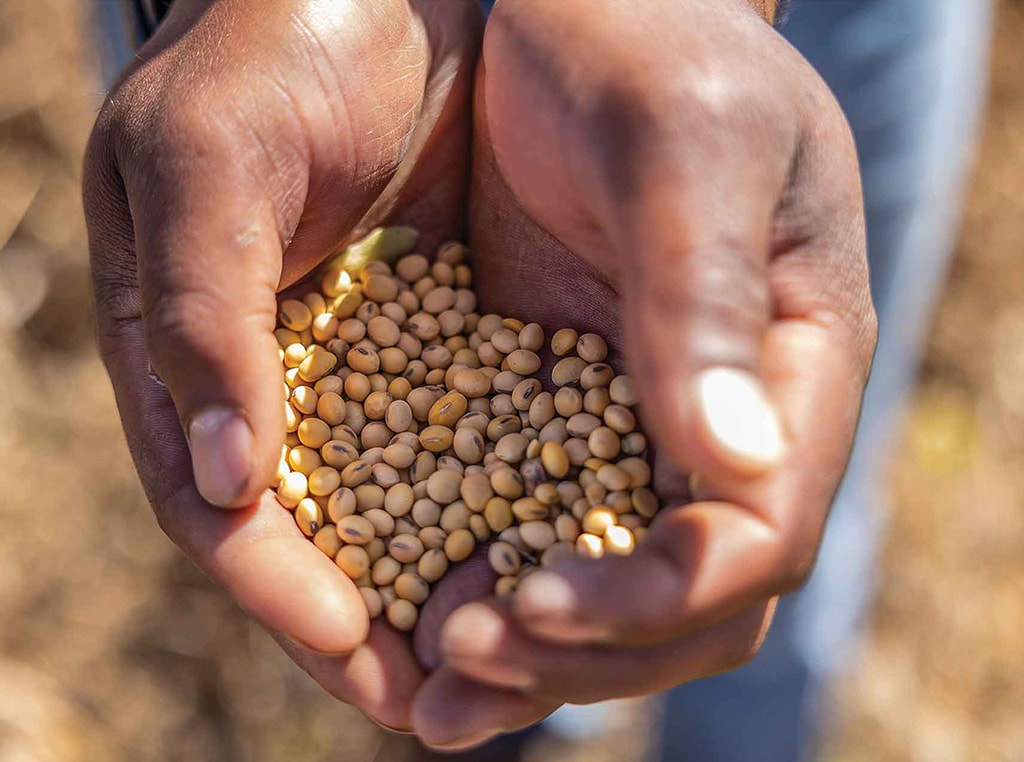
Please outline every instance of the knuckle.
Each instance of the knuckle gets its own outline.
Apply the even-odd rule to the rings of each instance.
[[[96,302],[96,331],[101,348],[130,336],[138,323],[139,312],[137,294],[130,287],[119,284],[109,279],[95,280],[94,295]]]
[[[224,114],[230,113],[230,98],[210,87],[197,87],[190,77],[167,77],[150,62],[132,75],[108,102],[107,128],[118,163],[124,173],[135,167],[145,167],[147,172],[163,173],[185,164],[189,158],[202,156],[230,146],[230,138],[223,126]]]
[[[684,285],[686,296],[695,301],[709,300],[712,304],[733,305],[745,315],[752,314],[762,321],[766,319],[769,307],[770,295],[765,266],[755,255],[754,247],[748,234],[733,230],[723,230],[715,233],[711,239],[694,243],[687,252],[684,261]]]
[[[649,312],[645,322],[668,320],[672,325],[693,327],[686,332],[693,351],[716,356],[721,360],[749,358],[756,349],[759,338],[771,315],[771,295],[763,265],[752,256],[749,245],[737,237],[721,236],[717,239],[668,255],[678,261],[677,265],[641,268],[645,297],[638,309]]]
[[[734,640],[732,649],[727,660],[727,669],[732,670],[742,667],[753,661],[760,652],[767,634],[763,623],[759,622],[749,625],[742,635]]]
[[[216,153],[228,143],[221,125],[219,109],[207,108],[200,99],[181,100],[172,95],[149,106],[152,115],[140,122],[139,128],[146,133],[133,135],[133,144],[144,147],[159,164],[165,158],[169,169],[179,166],[186,162]]]
[[[806,539],[797,532],[781,532],[774,548],[774,559],[771,565],[768,591],[772,594],[783,594],[792,592],[802,587],[807,581],[814,567],[816,552],[816,544],[808,543]]]
[[[95,249],[103,249],[102,253],[95,253],[92,258],[92,269],[93,291],[98,322],[101,324],[108,321],[116,323],[121,321],[138,320],[141,314],[141,310],[135,264],[132,252],[116,247],[108,247],[98,243]]]
[[[635,62],[626,67],[635,69],[632,74],[600,83],[601,96],[594,100],[601,105],[592,113],[592,130],[606,145],[610,152],[640,153],[652,156],[663,153],[685,136],[689,145],[706,145],[709,141],[722,142],[747,118],[753,107],[749,94],[744,94],[733,78],[712,74],[702,78],[695,72],[666,71],[664,67],[644,67],[641,62]]]
[[[678,72],[663,72],[662,76],[656,78],[654,83],[657,89],[666,92],[669,102],[676,102],[678,112],[687,117],[687,126],[699,128],[708,134],[715,134],[718,130],[739,123],[744,115],[750,111],[754,102],[748,89],[738,77],[720,72],[707,72],[691,71],[680,77]]]
[[[194,560],[202,556],[200,547],[196,537],[188,531],[187,525],[183,525],[181,518],[201,499],[191,478],[185,478],[180,475],[187,472],[175,471],[169,474],[166,470],[160,469],[150,475],[150,479],[144,479],[143,484],[157,524],[162,532],[190,558]]]
[[[144,342],[156,370],[162,375],[173,370],[183,357],[192,357],[200,361],[213,361],[217,351],[209,326],[223,323],[224,311],[217,296],[201,291],[193,291],[188,293],[161,297],[143,312],[143,332]]]
[[[864,371],[865,379],[870,368],[879,337],[879,324],[877,314],[871,300],[869,291],[865,290],[863,299],[864,303],[859,311],[859,334],[862,366]]]

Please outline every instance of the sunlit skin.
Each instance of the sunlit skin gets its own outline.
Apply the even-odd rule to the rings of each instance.
[[[105,108],[90,148],[86,186],[101,342],[137,466],[164,530],[245,609],[265,624],[295,661],[335,695],[391,728],[416,731],[430,745],[462,748],[537,720],[561,704],[648,693],[737,666],[755,654],[770,621],[774,598],[803,582],[812,565],[827,510],[846,463],[876,333],[867,285],[859,177],[850,133],[830,93],[805,62],[767,24],[775,4],[749,6],[739,0],[657,0],[639,5],[589,0],[500,2],[488,23],[474,89],[473,74],[482,23],[472,2],[273,2],[265,14],[245,13],[242,0],[176,4],[175,12]],[[436,586],[411,644],[379,621],[368,627],[358,592],[262,491],[281,452],[280,371],[273,335],[274,291],[300,277],[365,216],[420,226],[426,248],[462,234],[468,195],[468,228],[483,309],[602,334],[639,384],[646,426],[658,449],[655,479],[669,506],[633,557],[570,562],[532,576],[514,604],[494,602],[485,558],[462,563]],[[225,513],[205,504],[194,487],[181,420],[211,400],[245,409],[256,438],[256,477],[237,500],[252,507]],[[738,458],[703,380],[716,367],[741,371],[777,412],[781,447],[761,431],[755,446],[772,451],[772,462]],[[685,474],[700,473],[691,504]],[[166,387],[153,381],[146,351]]]
[[[411,730],[410,703],[424,676],[407,640],[381,620],[370,626],[357,587],[298,531],[292,518],[265,490],[276,468],[284,432],[280,396],[282,373],[274,337],[277,291],[296,282],[354,232],[361,219],[365,229],[384,219],[400,219],[421,229],[424,251],[463,234],[467,187],[472,82],[483,22],[472,0],[340,0],[262,2],[257,14],[248,0],[181,0],[114,89],[99,117],[87,156],[85,189],[100,349],[110,373],[132,455],[162,529],[222,588],[271,631],[291,657],[329,691],[389,728]],[[227,512],[208,505],[197,492],[181,422],[210,401],[244,410],[256,438],[254,478],[235,502],[249,507]]]

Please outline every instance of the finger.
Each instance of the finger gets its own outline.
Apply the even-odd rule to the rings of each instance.
[[[757,653],[767,634],[775,607],[774,601],[758,605],[717,625],[657,647],[623,648],[596,646],[566,646],[542,642],[527,635],[519,628],[505,605],[493,601],[468,603],[450,617],[442,634],[442,648],[446,665],[469,678],[505,690],[520,690],[530,695],[572,703],[590,703],[608,699],[648,694],[738,667],[750,661]]]
[[[632,556],[569,560],[526,578],[514,597],[515,613],[529,633],[554,640],[632,644],[665,642],[799,586],[811,570],[828,508],[845,465],[855,426],[862,381],[851,338],[840,329],[786,320],[771,327],[766,337],[765,377],[792,434],[792,444],[782,465],[770,475],[754,481],[726,481],[714,485],[719,501],[694,503],[662,510]]]
[[[254,506],[232,513],[211,511],[191,481],[188,452],[173,405],[164,387],[148,373],[140,323],[123,324],[113,347],[109,336],[104,341],[123,423],[162,530],[245,610],[271,629],[281,631],[312,650],[328,653],[347,653],[364,640],[368,626],[364,603],[354,584],[322,553],[300,533],[291,516],[267,493]]]
[[[697,86],[669,66],[651,70],[629,87],[607,79],[605,68],[583,73],[557,42],[558,31],[572,26],[575,44],[605,43],[611,60],[635,61],[637,56],[606,36],[600,22],[579,24],[565,9],[545,13],[542,25],[522,2],[496,9],[485,34],[482,72],[493,66],[478,94],[478,122],[493,139],[498,166],[525,210],[575,252],[585,252],[622,296],[626,346],[648,410],[658,411],[648,422],[657,439],[689,470],[732,475],[758,474],[778,464],[785,449],[784,433],[760,375],[761,341],[772,314],[767,273],[774,211],[785,189],[797,137],[796,120],[787,113],[764,129],[754,128],[759,105],[725,76],[713,86]],[[501,75],[507,68],[536,71],[538,81]],[[635,31],[625,10],[612,8],[607,16]],[[572,82],[581,82],[583,96],[570,91]]]
[[[471,557],[453,567],[435,586],[426,602],[421,609],[414,635],[414,648],[418,661],[429,672],[440,666],[441,658],[439,643],[441,630],[451,613],[469,601],[492,594],[497,577],[487,559],[486,547],[480,547]]]
[[[189,442],[196,485],[206,501],[222,507],[239,507],[252,504],[270,481],[278,459],[284,430],[281,397],[282,372],[273,333],[276,310],[275,290],[281,273],[282,245],[275,204],[242,159],[231,154],[229,135],[181,107],[166,119],[174,122],[174,139],[146,149],[138,137],[121,149],[118,162],[132,216],[145,343],[153,368],[168,387]]]
[[[479,745],[503,733],[519,730],[538,722],[555,710],[560,702],[535,698],[516,691],[503,691],[488,687],[464,677],[443,665],[426,680],[413,702],[413,722],[416,733],[426,746],[445,751],[462,751]]]
[[[697,471],[719,501],[690,504],[663,513],[634,557],[591,564],[579,559],[565,564],[558,574],[539,573],[526,580],[516,598],[516,612],[534,635],[628,642],[664,642],[801,585],[812,568],[825,519],[849,455],[874,342],[874,317],[868,294],[862,206],[853,143],[839,110],[822,101],[813,132],[802,139],[799,161],[775,221],[775,249],[768,271],[775,316],[758,340],[758,378],[777,412],[787,443],[775,468],[754,478],[732,474],[710,463]],[[671,332],[651,327],[657,345],[636,333],[641,320],[633,320],[630,346],[650,354],[659,346],[664,357],[648,369],[647,410],[657,410],[656,441],[682,468],[701,463],[701,455],[682,439],[691,421],[685,404],[672,407],[674,354],[686,355],[685,342],[672,342]],[[757,427],[758,416],[736,400],[724,409],[742,413],[733,421],[738,432]]]
[[[86,195],[91,257],[96,297],[98,345],[111,378],[126,436],[143,484],[161,527],[206,573],[244,608],[271,630],[280,631],[313,650],[328,653],[347,653],[364,640],[368,625],[365,606],[355,586],[331,562],[300,534],[291,516],[268,496],[240,512],[214,512],[198,493],[193,481],[189,452],[174,405],[164,384],[152,373],[144,345],[132,246],[132,229],[123,194],[108,183],[113,174],[100,172],[88,175]]]
[[[430,63],[423,89],[423,101],[419,107],[415,128],[403,144],[401,162],[385,188],[358,226],[359,231],[385,224],[409,225],[421,232],[417,250],[426,254],[433,253],[444,241],[465,239],[465,215],[470,157],[468,148],[471,134],[470,98],[484,20],[479,5],[458,0],[412,0],[408,9],[423,25],[431,46]],[[351,190],[343,184],[337,192],[347,194]]]
[[[775,204],[781,193],[785,174],[759,170],[747,150],[726,150],[726,146],[713,146],[705,159],[717,168],[713,173],[684,166],[674,171],[639,169],[633,185],[624,185],[633,200],[620,199],[626,209],[613,224],[617,259],[636,258],[636,265],[623,270],[622,285],[624,332],[631,372],[637,377],[644,403],[645,419],[656,441],[687,471],[729,479],[756,476],[776,467],[785,455],[787,436],[763,375],[763,344],[772,316],[768,271],[769,241]]]
[[[211,510],[192,484],[188,450],[172,403],[165,389],[147,370],[141,323],[122,325],[115,347],[104,341],[122,420],[161,529],[202,569],[244,609],[270,629],[280,631],[311,650],[327,653],[348,653],[365,639],[368,624],[365,606],[355,585],[321,552],[300,533],[291,516],[267,493],[255,504],[239,511],[223,512]]]
[[[417,663],[409,646],[408,639],[380,618],[371,623],[368,638],[347,655],[330,655],[314,652],[278,634],[274,635],[284,651],[323,688],[334,697],[358,707],[375,723],[391,732],[410,732],[412,728],[412,701],[425,676]]]

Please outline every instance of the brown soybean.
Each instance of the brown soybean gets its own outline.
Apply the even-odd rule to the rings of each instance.
[[[608,352],[608,348],[606,343],[603,338],[596,334],[592,333],[587,333],[580,336],[576,345],[576,351],[578,355],[588,363],[598,363],[602,362],[607,358]]]
[[[410,563],[418,561],[424,552],[424,547],[422,542],[416,535],[410,534],[400,534],[392,537],[388,545],[388,551],[391,556],[401,563]]]
[[[356,545],[344,545],[337,553],[335,558],[336,564],[346,575],[353,579],[357,579],[363,576],[370,569],[371,561],[365,549]]]
[[[407,601],[417,605],[421,604],[425,602],[430,592],[429,584],[421,577],[417,574],[413,573],[402,573],[394,581],[395,592],[399,599]]]
[[[563,356],[576,348],[578,340],[578,335],[576,331],[570,328],[565,328],[556,332],[553,336],[551,342],[551,350],[557,356]]]
[[[365,545],[375,538],[375,531],[372,523],[361,515],[349,515],[341,518],[337,523],[337,532],[340,538],[347,543],[354,545]]]
[[[406,632],[411,631],[415,627],[418,617],[418,610],[412,602],[399,598],[394,600],[387,606],[386,615],[389,622],[392,626],[401,631]]]
[[[557,479],[562,479],[567,475],[570,467],[569,457],[564,447],[558,442],[550,441],[543,445],[540,456],[544,469],[548,474]]]
[[[417,572],[419,576],[429,583],[435,582],[441,578],[447,571],[449,564],[448,558],[440,547],[436,547],[431,549],[426,550],[417,562]]]
[[[488,560],[493,570],[500,575],[515,575],[521,570],[522,561],[518,551],[514,546],[507,542],[499,541],[491,544],[488,550]]]
[[[529,547],[535,550],[542,551],[551,546],[556,540],[555,531],[551,523],[543,520],[525,521],[519,525],[520,536],[525,544]]]
[[[491,381],[486,374],[479,370],[472,368],[465,368],[456,373],[453,384],[456,390],[467,398],[477,398],[482,397],[490,391],[491,385]]]
[[[444,552],[450,561],[457,562],[464,560],[471,555],[475,547],[476,541],[471,532],[467,529],[458,529],[451,533],[446,540],[444,546]]]
[[[555,385],[560,387],[579,382],[582,374],[587,365],[587,362],[578,357],[571,356],[564,358],[556,363],[552,371],[551,377],[552,381]]]

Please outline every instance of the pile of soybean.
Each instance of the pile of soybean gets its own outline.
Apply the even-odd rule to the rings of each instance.
[[[557,359],[547,380],[538,377],[547,340],[540,324],[479,312],[465,245],[453,242],[442,245],[433,260],[411,253],[418,235],[409,228],[378,228],[326,267],[316,291],[280,302],[277,335],[285,371],[286,438],[275,486],[279,503],[293,512],[297,527],[359,587],[371,618],[385,613],[391,625],[406,632],[415,626],[419,608],[448,569],[488,542],[488,560],[498,576],[495,593],[512,595],[519,581],[539,567],[575,553],[590,557],[631,553],[659,507],[651,483],[647,438],[636,427],[637,396],[632,380],[606,364],[608,348],[601,336],[564,327],[550,337],[549,349]]]

